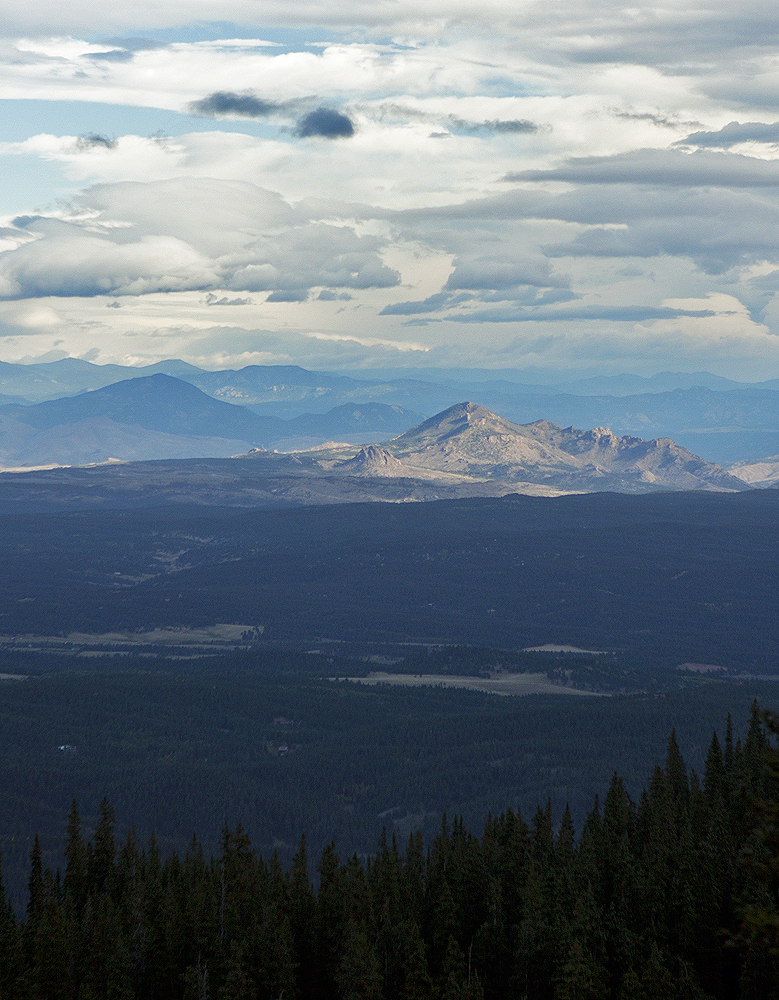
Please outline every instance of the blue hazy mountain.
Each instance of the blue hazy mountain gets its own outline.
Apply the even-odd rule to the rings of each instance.
[[[122,381],[87,392],[28,405],[13,404],[0,406],[0,465],[7,467],[50,465],[80,465],[103,462],[109,459],[132,460],[171,458],[224,457],[256,449],[310,447],[330,438],[359,442],[396,435],[418,422],[422,415],[384,404],[346,405],[322,416],[306,415],[289,422],[270,415],[257,415],[244,407],[213,398],[186,381],[159,373]]]

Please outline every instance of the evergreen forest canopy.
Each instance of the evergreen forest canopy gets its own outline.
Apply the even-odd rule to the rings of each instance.
[[[385,835],[371,857],[341,859],[333,843],[322,850],[313,880],[304,837],[288,871],[275,855],[259,857],[242,827],[224,826],[219,853],[209,861],[195,836],[182,858],[175,852],[163,859],[154,837],[143,847],[133,831],[117,846],[113,808],[104,799],[92,840],[86,841],[75,802],[66,828],[64,873],[44,867],[37,838],[32,852],[26,917],[18,920],[7,903],[0,908],[0,991],[6,1000],[114,998],[147,1000],[237,1000],[280,997],[319,1000],[490,1000],[509,996],[531,1000],[747,1000],[779,997],[779,718],[754,706],[746,739],[734,741],[730,719],[723,744],[712,736],[701,781],[687,770],[673,732],[664,759],[636,804],[615,773],[602,804],[596,799],[577,838],[568,809],[555,830],[550,807],[538,807],[529,822],[512,808],[488,818],[481,838],[466,829],[461,818],[447,819],[426,849],[419,832],[411,835],[404,849]]]

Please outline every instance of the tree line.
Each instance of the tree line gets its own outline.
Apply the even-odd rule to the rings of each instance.
[[[769,1000],[779,996],[779,719],[754,707],[745,741],[734,741],[729,718],[724,743],[713,734],[702,777],[688,772],[673,733],[665,756],[636,803],[616,773],[602,802],[596,799],[577,838],[568,809],[556,825],[549,804],[527,819],[513,809],[489,818],[480,837],[465,829],[462,819],[446,820],[427,848],[418,832],[402,846],[385,833],[372,856],[340,858],[332,842],[311,865],[303,837],[289,869],[275,855],[260,857],[242,827],[224,827],[219,852],[208,860],[195,836],[182,856],[175,852],[163,859],[154,837],[141,846],[133,830],[118,844],[112,806],[104,799],[91,837],[87,838],[75,802],[67,822],[63,871],[44,867],[37,838],[32,851],[26,914],[16,916],[3,894],[0,903],[0,995],[6,1000],[343,1000]]]

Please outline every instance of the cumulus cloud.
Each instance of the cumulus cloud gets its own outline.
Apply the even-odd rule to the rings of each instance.
[[[391,287],[399,282],[398,272],[384,264],[381,254],[385,241],[376,236],[357,234],[353,228],[307,220],[277,196],[245,183],[179,180],[154,184],[101,185],[82,195],[73,206],[73,213],[60,218],[40,216],[15,220],[31,240],[0,255],[0,297],[11,299],[53,296],[135,295],[190,290],[268,291],[270,301],[305,301],[312,287],[363,289]],[[244,304],[236,299],[217,304]]]
[[[302,138],[318,137],[330,139],[349,138],[353,136],[355,131],[353,123],[347,115],[328,107],[320,106],[300,119],[295,129],[295,134]]]

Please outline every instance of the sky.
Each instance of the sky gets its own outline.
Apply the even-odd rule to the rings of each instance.
[[[28,5],[0,2],[0,361],[47,361],[70,356],[101,363],[143,365],[174,356],[208,369],[279,363],[329,370],[461,368],[592,374],[709,371],[746,382],[779,377],[779,20],[765,3],[676,0],[647,7],[566,0],[377,0],[334,3],[330,0],[130,0],[114,5],[85,0]]]

